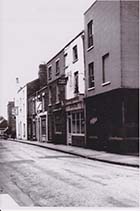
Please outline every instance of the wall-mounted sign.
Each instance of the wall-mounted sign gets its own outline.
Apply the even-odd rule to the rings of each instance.
[[[57,80],[57,84],[60,85],[66,85],[67,83],[67,78],[66,77],[64,78],[60,78]]]

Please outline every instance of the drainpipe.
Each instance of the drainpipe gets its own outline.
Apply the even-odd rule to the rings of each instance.
[[[85,34],[83,33],[81,37],[82,37],[83,43],[83,49],[84,63],[84,73],[85,87],[85,91],[83,101],[84,112],[85,124],[85,147],[87,144],[87,119],[86,104],[86,100],[85,102],[86,94],[86,58],[85,54],[86,50],[85,45]]]

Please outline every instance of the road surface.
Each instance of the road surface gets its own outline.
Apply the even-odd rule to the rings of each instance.
[[[139,207],[139,169],[137,168],[128,167],[110,164],[94,161],[79,157],[39,147],[5,140],[0,140],[0,194],[9,194],[19,206],[60,207]]]

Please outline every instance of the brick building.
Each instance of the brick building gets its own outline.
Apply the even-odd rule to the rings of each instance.
[[[40,64],[39,67],[39,74],[38,72],[39,77],[39,81],[40,85],[38,90],[36,92],[36,97],[34,98],[36,105],[36,135],[37,141],[41,141],[46,142],[48,141],[48,91],[47,80],[47,76],[46,65],[44,64]]]
[[[28,139],[30,140],[34,140],[38,139],[36,137],[36,106],[35,102],[36,96],[36,91],[39,90],[40,85],[39,80],[40,79],[36,79],[32,81],[27,84],[28,89],[27,94],[27,122],[28,128],[27,126],[28,132]]]
[[[63,49],[49,61],[47,63],[47,73],[49,100],[48,98],[49,103],[48,108],[48,137],[49,141],[56,143],[61,143],[65,144],[66,142],[66,124],[65,105],[65,78],[64,59],[64,49]]]
[[[28,138],[29,140],[46,141],[48,140],[47,129],[47,124],[48,120],[47,113],[48,92],[47,85],[47,79],[46,64],[40,64],[39,67],[38,78],[34,80],[27,84],[28,88],[27,100],[28,104]]]
[[[8,123],[6,119],[4,117],[0,116],[0,138],[4,138],[5,136],[6,133],[7,135],[8,127]]]
[[[86,82],[86,97],[85,101],[86,105],[86,141],[88,146],[103,146],[110,143],[114,140],[115,147],[122,149],[125,142],[126,144],[124,148],[138,149],[138,97],[138,91],[139,83],[138,79],[139,73],[139,1],[121,1],[97,1],[84,13],[85,31],[85,62]],[[113,140],[110,142],[106,140]]]

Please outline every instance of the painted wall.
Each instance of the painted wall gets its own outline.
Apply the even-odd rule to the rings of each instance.
[[[97,1],[86,11],[85,16],[85,46],[86,68],[86,94],[87,96],[91,96],[102,93],[121,87],[121,71],[120,48],[120,2],[118,1]],[[102,74],[102,57],[109,52],[109,65],[110,67],[108,71],[109,77],[108,81],[110,81],[111,82],[107,85],[103,85]],[[88,64],[92,62],[94,62],[95,89],[89,89],[88,91]],[[92,19],[93,21],[93,29],[94,33],[93,37],[94,43],[93,48],[89,49],[88,48],[87,25]]]
[[[85,85],[84,68],[84,53],[83,44],[83,40],[82,35],[83,37],[84,33],[81,33],[81,34],[69,44],[68,45],[64,50],[64,54],[67,54],[66,59],[66,64],[65,73],[66,77],[68,77],[66,88],[66,99],[70,99],[75,97],[74,90],[75,86],[74,73],[78,71],[78,79],[79,94],[84,94],[85,90]],[[76,46],[77,44],[78,56],[78,60],[75,62],[73,62],[73,47]]]
[[[16,135],[18,139],[25,139],[26,141],[27,137],[27,87],[26,85],[17,92],[15,104],[17,108],[16,121]]]
[[[139,1],[121,1],[121,46],[122,66],[122,86],[128,88],[138,88],[139,86]]]
[[[139,68],[139,8],[138,1],[125,1],[122,0],[118,1],[98,1],[93,4],[85,13],[85,46],[86,68],[86,95],[91,96],[106,92],[112,90],[119,88],[138,88]],[[108,72],[109,78],[109,84],[103,84],[102,78],[102,74],[103,68],[102,57],[107,53],[109,53],[109,67]],[[88,89],[88,64],[94,61],[95,83],[95,88]],[[87,40],[88,40],[87,33],[87,25],[92,19],[93,21],[94,34],[93,36],[94,44],[92,49],[88,49]]]

